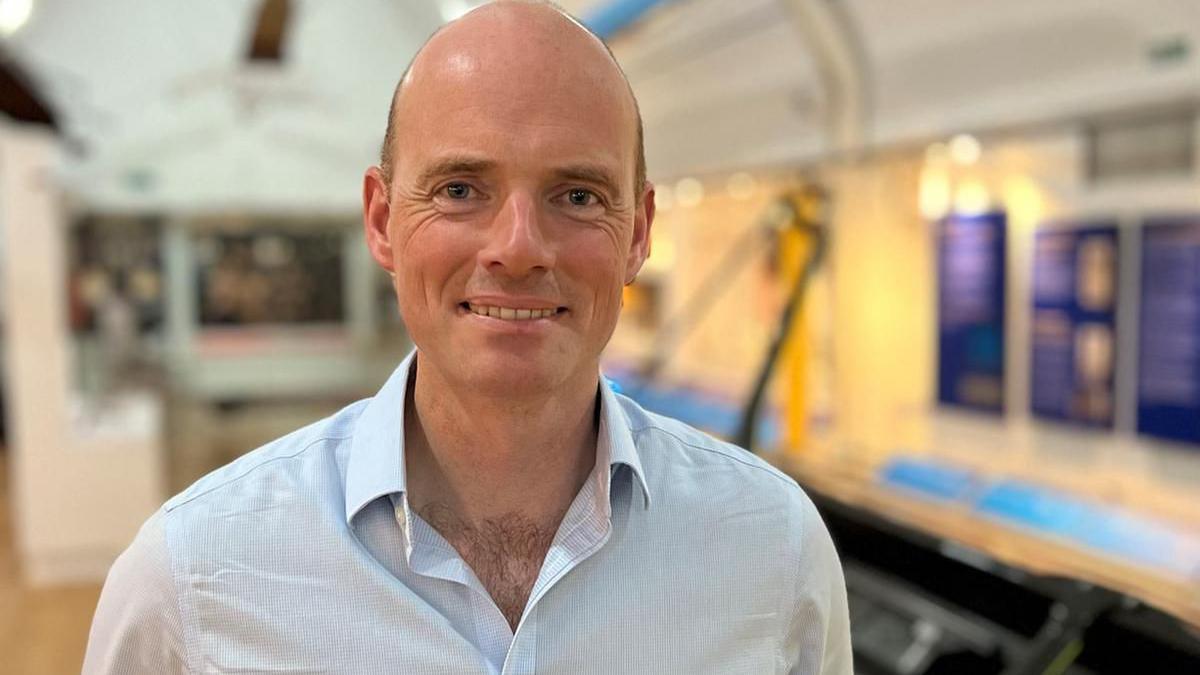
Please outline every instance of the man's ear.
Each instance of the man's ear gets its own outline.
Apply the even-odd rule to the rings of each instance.
[[[631,284],[636,277],[651,251],[651,229],[655,215],[654,186],[650,181],[645,181],[643,188],[643,192],[637,206],[636,210],[631,244],[627,259],[625,279],[626,285]]]
[[[363,221],[367,246],[377,264],[390,274],[394,274],[394,258],[388,228],[390,218],[389,187],[379,166],[371,166],[365,173],[363,181]]]

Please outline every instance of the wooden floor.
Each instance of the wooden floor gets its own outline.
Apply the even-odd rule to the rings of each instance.
[[[92,615],[100,592],[100,585],[94,585],[38,590],[26,588],[21,582],[13,540],[6,453],[0,448],[0,672],[9,675],[40,675],[79,674]]]

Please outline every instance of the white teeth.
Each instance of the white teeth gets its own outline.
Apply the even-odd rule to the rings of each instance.
[[[486,316],[503,320],[514,320],[519,321],[546,318],[553,316],[557,313],[557,309],[522,309],[477,305],[468,303],[468,307],[472,313],[482,316]]]

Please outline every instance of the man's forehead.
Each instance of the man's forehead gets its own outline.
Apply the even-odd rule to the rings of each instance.
[[[427,41],[409,66],[394,95],[380,162],[389,180],[402,165],[410,175],[437,153],[488,149],[505,162],[553,156],[596,154],[593,161],[632,166],[634,187],[645,181],[640,114],[633,93],[613,55],[599,38],[554,7],[544,3],[500,2],[484,6],[447,25]]]
[[[575,83],[593,87],[592,96],[614,95],[629,99],[621,104],[625,111],[636,113],[630,92],[618,65],[602,42],[574,20],[549,4],[509,1],[484,5],[442,28],[418,52],[397,89],[397,100],[408,97],[410,89],[420,89],[431,83],[446,85],[457,79],[476,87],[509,86],[538,83],[547,88]]]
[[[521,52],[540,46],[566,51],[574,48],[589,52],[616,67],[615,61],[603,42],[576,20],[549,3],[517,0],[502,0],[486,4],[443,26],[428,39],[414,59],[414,66],[425,52],[436,52],[441,48],[461,49],[464,45],[484,48],[508,45]]]

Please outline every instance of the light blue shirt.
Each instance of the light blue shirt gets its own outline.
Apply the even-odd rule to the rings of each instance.
[[[406,503],[402,413],[413,353],[400,365],[377,395],[256,450],[205,477],[166,503],[146,524],[109,573],[92,626],[84,673],[591,673],[848,674],[852,671],[844,580],[832,540],[812,504],[795,482],[757,457],[671,419],[652,414],[601,384],[596,469],[573,501],[547,554],[515,633],[470,568],[450,545]]]

